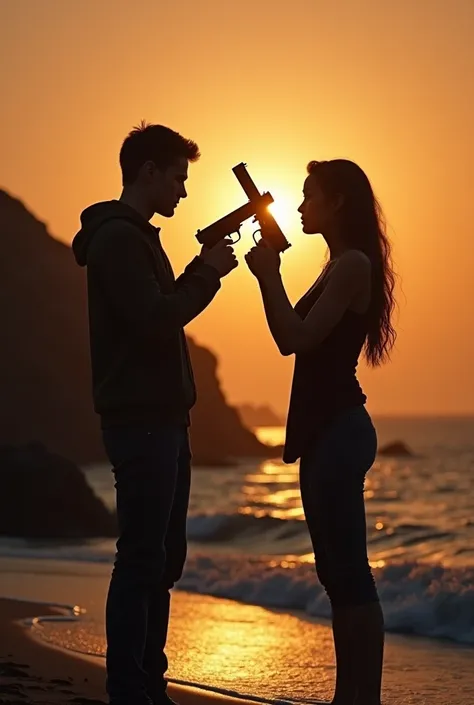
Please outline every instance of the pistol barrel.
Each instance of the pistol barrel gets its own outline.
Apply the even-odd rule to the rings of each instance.
[[[250,201],[256,200],[260,197],[260,193],[257,187],[250,176],[246,168],[246,164],[242,162],[234,167],[232,169],[242,188],[246,194]]]
[[[215,245],[220,240],[238,231],[243,222],[256,214],[258,207],[264,208],[273,202],[272,196],[267,193],[262,194],[258,194],[258,200],[250,201],[203,229],[197,231],[196,237],[199,243],[211,247]]]
[[[249,202],[203,229],[197,231],[196,237],[198,242],[208,247],[212,247],[224,238],[238,232],[243,222],[254,215],[259,222],[261,237],[278,252],[282,252],[291,246],[285,237],[274,217],[267,208],[274,200],[270,193],[266,192],[261,194],[246,169],[246,164],[242,162],[232,169],[242,188],[249,199]]]
[[[259,221],[261,228],[261,235],[264,240],[278,252],[282,252],[289,248],[291,245],[287,240],[274,217],[267,208],[263,209],[259,207],[256,213],[257,220]],[[260,192],[247,171],[245,163],[242,162],[234,167],[233,171],[242,188],[250,200],[256,202],[261,196]]]

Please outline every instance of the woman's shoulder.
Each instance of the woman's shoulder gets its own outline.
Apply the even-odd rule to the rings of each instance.
[[[368,256],[360,250],[356,249],[352,249],[344,252],[338,257],[333,270],[328,278],[336,285],[349,289],[358,288],[365,282],[369,282],[371,277],[371,262]]]
[[[362,250],[356,249],[349,249],[340,255],[338,259],[338,263],[340,264],[344,263],[344,266],[354,266],[362,270],[366,270],[371,268],[371,262],[369,258]]]

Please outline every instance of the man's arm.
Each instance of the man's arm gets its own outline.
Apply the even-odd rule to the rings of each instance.
[[[152,254],[147,244],[132,227],[124,225],[97,232],[91,244],[88,259],[88,266],[95,274],[105,294],[120,315],[137,335],[145,337],[156,337],[167,338],[193,320],[212,300],[220,287],[220,277],[217,270],[204,262],[196,263],[172,294],[162,294],[154,272]]]
[[[183,272],[177,277],[176,281],[176,285],[179,287],[186,281],[187,277],[198,269],[201,264],[205,263],[205,256],[209,253],[210,249],[203,244],[201,251],[199,255],[194,257],[185,268]]]
[[[199,267],[203,262],[202,258],[199,256],[195,256],[189,263],[185,268],[183,272],[176,278],[176,284],[177,288],[183,285],[187,280],[189,275],[194,273]]]

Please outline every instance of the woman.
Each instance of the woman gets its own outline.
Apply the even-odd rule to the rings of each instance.
[[[303,506],[314,550],[317,574],[331,602],[337,673],[333,705],[380,705],[384,636],[383,616],[367,555],[365,510],[363,493],[365,476],[375,460],[377,445],[376,433],[365,407],[366,398],[356,378],[357,361],[363,349],[368,363],[375,367],[386,360],[396,338],[391,319],[394,306],[394,278],[390,257],[390,245],[386,236],[381,211],[366,175],[356,164],[345,160],[310,162],[303,192],[304,199],[299,209],[305,234],[321,233],[328,245],[330,258],[316,282],[293,309],[288,299],[279,271],[279,255],[262,242],[246,255],[247,264],[259,283],[269,328],[282,355],[295,354],[295,367],[287,426],[284,462],[291,463],[300,458],[300,481]]]

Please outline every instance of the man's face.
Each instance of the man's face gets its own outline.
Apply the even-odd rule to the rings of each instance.
[[[163,170],[155,166],[150,177],[149,184],[149,189],[150,201],[155,213],[167,217],[172,217],[180,199],[188,197],[185,187],[185,183],[188,177],[188,159],[181,157],[175,160],[170,166]]]

